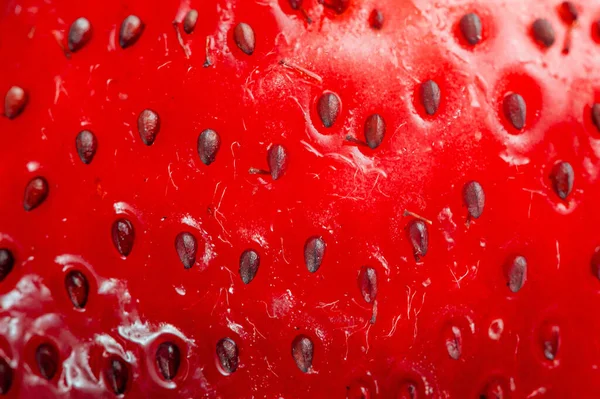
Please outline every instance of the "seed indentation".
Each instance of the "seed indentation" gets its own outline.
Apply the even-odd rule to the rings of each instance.
[[[163,342],[158,346],[155,357],[157,367],[164,379],[169,381],[175,378],[180,366],[180,351],[177,345],[171,342]]]
[[[507,285],[512,292],[516,293],[522,288],[526,281],[527,277],[527,262],[525,257],[521,256],[514,256],[509,262],[507,266],[507,272],[508,278]]]
[[[544,323],[541,328],[540,333],[540,338],[542,345],[543,353],[545,358],[550,361],[554,361],[557,356],[560,344],[560,330],[559,326],[553,323]]]
[[[93,132],[87,130],[83,130],[77,135],[76,140],[76,146],[77,152],[81,160],[85,164],[90,164],[94,157],[97,150],[98,143],[96,137]]]
[[[482,37],[482,26],[481,21],[478,15],[474,13],[468,13],[462,17],[459,24],[461,32],[463,36],[468,43],[473,46],[477,44],[481,41]]]
[[[2,282],[10,273],[13,269],[14,265],[14,258],[12,252],[8,249],[4,248],[0,248],[0,282]]]
[[[526,104],[522,96],[516,93],[511,93],[505,97],[503,103],[503,107],[504,115],[515,129],[520,130],[524,128],[526,120]]]
[[[129,373],[127,365],[125,361],[120,358],[114,357],[109,360],[108,366],[105,370],[104,374],[106,382],[108,386],[115,394],[120,395],[124,393],[126,389],[129,378]]]
[[[248,249],[243,252],[240,258],[239,267],[239,272],[241,277],[244,284],[249,284],[255,277],[259,267],[260,263],[260,258],[258,253],[252,249]]]
[[[306,242],[304,248],[304,254],[305,264],[309,272],[314,273],[320,268],[325,253],[326,245],[324,240],[320,237],[315,236],[309,238]]]
[[[287,152],[283,146],[278,144],[275,144],[269,148],[267,156],[270,173],[273,180],[278,180],[285,172],[287,168],[288,159]]]
[[[600,133],[600,103],[596,103],[592,106],[591,111],[591,115],[592,121],[595,126]]]
[[[39,372],[44,378],[48,380],[52,380],[58,370],[59,364],[59,356],[57,351],[55,347],[49,343],[45,343],[38,346],[36,350],[35,357]]]
[[[123,20],[120,29],[119,42],[120,46],[124,49],[129,47],[137,42],[144,30],[145,26],[139,17],[134,15],[130,15]]]
[[[198,11],[194,9],[190,9],[186,14],[183,21],[183,29],[186,34],[191,34],[194,30],[196,26],[198,18]]]
[[[591,266],[592,274],[597,278],[600,280],[600,247],[598,247],[594,252],[591,259]]]
[[[292,343],[292,355],[295,362],[300,371],[306,373],[310,371],[312,367],[314,348],[313,342],[310,338],[305,335],[300,335],[296,336]]]
[[[5,116],[10,119],[14,119],[15,118],[22,113],[28,101],[28,96],[24,89],[20,87],[16,86],[12,86],[7,92],[5,97],[4,112]]]
[[[324,92],[318,100],[317,107],[318,114],[325,128],[329,128],[333,126],[337,119],[339,115],[341,108],[341,102],[339,98],[336,93],[330,92]]]
[[[560,15],[562,19],[566,24],[571,25],[577,21],[579,17],[579,13],[574,3],[570,1],[564,1],[560,7]]]
[[[420,91],[420,95],[422,104],[425,109],[426,113],[431,116],[436,113],[439,107],[441,99],[441,92],[439,87],[437,83],[432,80],[428,80],[421,84]]]
[[[484,387],[480,394],[479,399],[506,399],[505,393],[504,395],[505,390],[502,384],[498,381],[492,380]]]
[[[464,185],[463,192],[463,200],[468,210],[469,216],[475,219],[480,217],[484,209],[485,203],[485,194],[482,187],[480,183],[476,181],[471,181]]]
[[[395,397],[398,399],[420,399],[420,394],[419,396],[417,384],[413,381],[404,381],[400,386],[398,395]]]
[[[547,48],[551,47],[555,41],[555,33],[553,28],[551,24],[548,20],[542,18],[538,18],[532,25],[532,30],[533,36],[537,43]]]
[[[150,109],[145,109],[139,114],[137,123],[138,131],[142,140],[145,145],[149,146],[153,144],[160,130],[160,118],[158,114],[154,111]]]
[[[112,235],[113,243],[115,247],[121,255],[127,257],[131,252],[134,244],[135,234],[133,224],[129,220],[124,218],[120,218],[113,223],[112,228]]]
[[[375,149],[380,146],[384,138],[386,130],[386,126],[385,121],[381,115],[377,114],[372,114],[367,118],[364,127],[365,140],[370,149]]]
[[[217,344],[216,348],[216,352],[220,367],[225,374],[229,374],[233,373],[237,370],[239,363],[239,358],[238,349],[236,343],[230,338],[222,338]]]
[[[7,361],[2,357],[0,357],[0,395],[4,395],[8,394],[12,385],[13,377],[13,371]]]
[[[461,356],[462,352],[462,334],[460,328],[455,326],[451,326],[447,331],[445,342],[447,351],[451,359],[455,360],[459,360]]]
[[[27,185],[25,189],[24,195],[24,199],[23,204],[25,211],[30,211],[36,208],[42,204],[46,199],[48,195],[49,190],[49,186],[47,180],[43,177],[38,176],[33,178]]]
[[[425,256],[428,251],[428,230],[426,224],[421,220],[416,219],[416,220],[411,221],[408,227],[408,238],[410,242],[413,249],[413,253],[416,261],[419,261],[421,257]]]
[[[347,10],[350,4],[350,0],[319,0],[319,4],[320,3],[325,7],[334,11],[335,13],[340,14]]]
[[[65,287],[71,301],[76,308],[82,309],[86,306],[88,298],[89,292],[89,284],[87,279],[83,273],[77,270],[71,270],[65,277]]]
[[[243,52],[248,55],[252,55],[255,50],[255,35],[253,30],[251,26],[246,23],[241,22],[234,29],[234,40],[239,49]]]
[[[563,200],[567,199],[571,192],[572,192],[574,180],[574,171],[570,163],[562,161],[555,164],[550,174],[552,185],[554,192]]]
[[[176,236],[175,243],[175,247],[179,258],[185,269],[189,269],[194,265],[196,261],[197,249],[197,241],[195,237],[191,233],[187,232],[181,232]]]
[[[382,12],[378,9],[373,9],[369,17],[369,23],[372,29],[378,30],[382,29],[384,22],[384,16]]]
[[[88,43],[92,36],[92,28],[91,24],[88,19],[84,17],[80,17],[71,24],[68,36],[68,46],[70,51],[75,52],[79,50]]]
[[[358,282],[359,288],[364,299],[368,303],[372,303],[376,298],[378,290],[377,273],[375,269],[371,267],[367,266],[362,266],[358,278]]]

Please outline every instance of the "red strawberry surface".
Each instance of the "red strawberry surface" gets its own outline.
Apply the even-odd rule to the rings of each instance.
[[[600,212],[600,67],[600,1],[523,1],[335,0],[75,1],[7,0],[0,6],[0,89],[4,103],[0,131],[0,394],[10,398],[201,398],[596,398],[600,393],[600,280]]]

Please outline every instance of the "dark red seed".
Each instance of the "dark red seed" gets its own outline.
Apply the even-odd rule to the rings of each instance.
[[[395,399],[419,399],[417,384],[412,381],[404,381],[400,386],[398,394]]]
[[[358,278],[358,285],[362,295],[364,299],[367,303],[372,303],[376,298],[378,290],[377,274],[375,269],[371,267],[366,266],[362,266]]]
[[[325,253],[326,245],[324,240],[320,237],[310,237],[306,242],[304,248],[304,256],[305,264],[309,272],[314,273],[320,268]]]
[[[89,285],[87,279],[83,273],[76,270],[72,270],[66,275],[65,280],[65,286],[68,294],[71,301],[75,307],[81,309],[85,307],[87,303],[89,292]]]
[[[599,132],[600,132],[600,103],[595,103],[592,107],[591,112],[591,116],[593,124],[594,124]]]
[[[572,2],[568,1],[564,1],[560,7],[560,15],[562,19],[566,24],[571,25],[578,20],[579,13],[576,7]]]
[[[574,180],[574,171],[571,165],[567,162],[562,161],[556,164],[555,164],[550,174],[550,178],[552,183],[553,191],[564,201],[570,194],[572,192]]]
[[[439,107],[441,98],[441,94],[439,86],[433,80],[428,80],[421,85],[420,90],[420,94],[422,105],[424,106],[425,110],[428,115],[434,115],[437,111]]]
[[[463,200],[468,210],[470,217],[476,219],[480,217],[484,209],[485,201],[485,194],[481,185],[476,181],[470,181],[464,186],[463,191]]]
[[[220,137],[218,133],[210,129],[205,130],[199,135],[197,143],[197,151],[201,161],[206,165],[209,165],[213,163],[219,150],[221,143]]]
[[[183,29],[186,34],[191,34],[194,30],[196,26],[198,18],[198,14],[197,10],[191,8],[185,16],[183,22]]]
[[[244,284],[249,284],[255,277],[259,267],[260,263],[260,258],[258,253],[254,250],[248,249],[241,254],[239,265],[239,272],[241,277]]]
[[[526,281],[527,277],[527,263],[526,259],[522,256],[515,256],[508,262],[507,269],[507,285],[512,292],[516,293],[522,288]]]
[[[299,335],[292,341],[292,355],[295,362],[297,366],[303,373],[307,373],[312,367],[314,348],[312,340],[308,337],[304,335]]]
[[[525,125],[526,119],[526,104],[522,96],[515,93],[511,93],[504,98],[503,104],[503,108],[504,114],[513,127],[519,130],[523,129]]]
[[[0,248],[0,282],[4,280],[10,273],[13,269],[14,265],[14,258],[12,252],[8,249],[4,248]]]
[[[70,27],[68,38],[68,46],[70,51],[75,52],[82,48],[82,47],[88,43],[92,36],[92,27],[90,21],[83,17],[80,17],[74,21]]]
[[[446,333],[445,342],[447,351],[451,359],[455,360],[459,360],[461,356],[462,352],[462,334],[460,329],[456,326],[452,326],[447,329]]]
[[[124,393],[126,389],[129,378],[129,374],[127,365],[125,361],[120,358],[114,358],[110,359],[107,367],[104,372],[105,381],[108,386],[115,394],[120,395]]]
[[[239,358],[238,349],[236,343],[232,339],[228,338],[222,338],[217,344],[216,348],[216,352],[219,364],[225,374],[229,374],[233,373],[237,370],[239,363]]]
[[[428,232],[426,224],[421,220],[413,220],[408,227],[408,238],[410,242],[413,249],[413,253],[416,260],[419,261],[421,257],[425,256],[428,251]]]
[[[278,180],[285,172],[287,168],[288,159],[286,150],[282,145],[276,144],[269,148],[268,153],[268,163],[271,176],[273,180]]]
[[[28,101],[28,96],[24,89],[20,87],[16,86],[12,86],[7,92],[5,98],[4,113],[7,118],[11,119],[15,118],[22,113]]]
[[[143,142],[148,146],[153,144],[160,130],[160,118],[158,114],[154,111],[150,109],[147,109],[142,111],[139,115],[137,123],[138,131]]]
[[[236,44],[245,54],[250,55],[254,54],[255,48],[255,37],[254,32],[250,25],[242,22],[237,25],[234,29],[234,40]]]
[[[120,254],[126,257],[131,253],[134,244],[135,234],[134,228],[131,222],[124,218],[120,218],[113,223],[112,228],[112,234],[113,244]]]
[[[543,352],[545,358],[550,361],[554,361],[556,358],[558,353],[560,342],[560,329],[558,325],[551,323],[544,323],[540,330],[540,339],[542,344]]]
[[[545,19],[541,18],[534,21],[532,25],[532,31],[534,39],[541,45],[547,48],[553,45],[555,41],[555,33],[553,28],[550,22]]]
[[[156,354],[156,361],[158,369],[162,375],[166,380],[172,380],[176,376],[180,366],[180,351],[177,345],[171,342],[164,342],[159,345]]]
[[[38,176],[33,178],[27,185],[25,189],[24,195],[24,199],[23,203],[25,211],[30,211],[36,208],[42,204],[48,196],[49,188],[47,180],[43,177]]]
[[[500,382],[496,381],[491,381],[483,389],[480,394],[479,399],[507,399],[504,393],[505,390]]]
[[[13,377],[13,371],[9,364],[4,358],[0,357],[0,395],[5,395],[9,392],[12,385]]]
[[[346,399],[371,399],[371,395],[370,390],[366,385],[359,381],[353,381],[347,388],[347,395]]]
[[[600,247],[598,248],[597,248],[592,256],[591,260],[591,264],[592,274],[597,278],[600,280]]]
[[[187,232],[180,232],[176,237],[175,241],[175,245],[176,251],[182,264],[183,264],[185,269],[192,268],[196,261],[197,249],[197,240],[191,233]]]
[[[386,130],[386,126],[385,121],[382,116],[378,114],[374,114],[369,116],[366,120],[364,127],[364,132],[367,145],[372,149],[378,148],[381,144],[385,135]]]
[[[289,3],[291,8],[294,10],[298,10],[301,8],[303,1],[304,0],[288,0]]]
[[[95,135],[91,131],[87,130],[83,130],[77,135],[76,140],[76,148],[79,156],[81,160],[84,164],[90,164],[94,157],[97,150],[98,143]]]
[[[384,21],[384,17],[382,12],[381,11],[377,9],[373,9],[369,17],[369,23],[371,27],[372,28],[378,30],[382,29]]]
[[[38,369],[40,373],[44,378],[48,380],[52,380],[58,370],[59,362],[59,357],[58,353],[56,349],[52,344],[45,343],[38,346],[36,350],[35,356]]]
[[[335,93],[331,92],[325,92],[320,97],[317,104],[317,108],[318,114],[323,124],[327,128],[331,128],[336,121],[339,115],[341,108],[341,102],[339,98]]]
[[[120,31],[119,42],[120,46],[124,49],[136,43],[140,37],[143,32],[145,27],[143,23],[140,18],[134,15],[130,15],[124,19],[121,25]]]
[[[479,43],[482,38],[482,26],[481,21],[478,15],[474,13],[468,13],[462,17],[459,24],[461,32],[466,41],[471,45],[475,45]]]
[[[343,12],[347,10],[350,4],[350,0],[319,0],[319,1],[323,6],[332,10],[336,13],[338,14],[342,14]]]

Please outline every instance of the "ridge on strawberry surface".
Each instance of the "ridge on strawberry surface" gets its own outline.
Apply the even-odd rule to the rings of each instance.
[[[162,397],[257,398],[593,398],[600,390],[597,307],[600,303],[600,214],[594,210],[600,196],[600,72],[600,2],[369,0],[228,0],[152,2],[138,0],[97,2],[10,0],[2,5],[0,21],[0,90],[5,100],[0,130],[0,395],[17,398]]]

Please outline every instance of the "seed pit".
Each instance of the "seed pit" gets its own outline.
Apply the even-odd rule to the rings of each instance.
[[[25,211],[30,211],[36,208],[42,204],[46,199],[48,195],[49,189],[47,180],[43,177],[38,176],[33,178],[28,184],[25,189],[24,198],[23,204]]]
[[[482,38],[482,25],[481,20],[477,14],[473,13],[468,13],[462,17],[459,23],[460,30],[465,40],[472,46],[474,46],[480,42]]]
[[[52,380],[56,374],[58,370],[59,364],[59,356],[55,346],[48,343],[43,343],[36,348],[35,357],[39,373],[40,371],[41,376],[48,380]]]
[[[600,131],[600,103],[594,103],[591,109],[591,118],[594,125],[598,131],[599,133]]]
[[[223,374],[228,375],[233,373],[237,370],[239,363],[239,355],[237,346],[235,342],[230,338],[223,338],[217,343],[216,350],[217,357],[220,368]]]
[[[591,269],[593,276],[595,276],[599,281],[600,279],[600,247],[598,247],[592,256],[591,261]]]
[[[215,160],[221,144],[221,140],[218,133],[211,129],[206,129],[199,135],[197,143],[197,151],[201,161],[207,166],[213,163]]]
[[[181,357],[179,347],[171,342],[163,342],[158,346],[155,357],[157,367],[164,379],[170,381],[175,378],[179,370]]]
[[[115,394],[120,395],[124,393],[127,388],[127,384],[129,379],[129,373],[127,365],[125,361],[118,357],[114,357],[109,360],[107,367],[104,372],[104,377],[107,385]]]
[[[350,4],[350,0],[319,0],[319,3],[323,5],[324,7],[334,11],[337,14],[341,14],[347,10]]]
[[[328,91],[322,94],[317,103],[317,112],[322,123],[325,128],[331,128],[335,123],[340,113],[341,109],[341,101],[337,95],[338,94]]]
[[[98,144],[96,137],[91,131],[87,130],[83,130],[77,135],[76,140],[76,147],[79,157],[84,164],[90,164],[92,161],[96,153]]]
[[[6,359],[0,356],[0,395],[7,395],[12,385],[13,379],[13,371]]]
[[[194,30],[196,26],[198,18],[198,11],[194,9],[190,9],[186,14],[183,21],[183,29],[186,34],[191,34]]]
[[[553,323],[546,322],[541,326],[540,333],[540,340],[543,352],[544,358],[549,361],[554,361],[556,358],[559,350],[560,342],[560,330],[559,326]]]
[[[0,248],[0,283],[10,274],[13,269],[14,265],[14,257],[12,253],[9,249],[4,248]]]
[[[123,256],[126,257],[131,253],[133,247],[135,236],[135,231],[133,225],[129,220],[124,218],[120,218],[113,223],[112,230],[112,235],[113,243],[118,252]]]
[[[154,111],[150,109],[144,109],[138,117],[137,125],[140,136],[145,145],[150,146],[153,144],[160,130],[160,118],[158,114]]]
[[[28,102],[28,96],[24,89],[20,87],[16,86],[12,86],[7,92],[5,97],[4,114],[7,118],[11,119],[15,118],[22,113],[24,109]]]
[[[312,340],[305,335],[300,335],[296,336],[292,343],[292,356],[299,370],[303,372],[303,373],[307,373],[311,370],[312,366],[314,350],[314,346]]]
[[[71,270],[65,277],[65,287],[70,299],[74,306],[78,309],[82,309],[86,306],[88,298],[89,292],[89,284],[85,275],[81,272],[77,270]]]
[[[191,233],[187,232],[181,232],[176,236],[175,243],[175,247],[179,258],[185,269],[190,269],[194,265],[196,261],[197,249],[197,240]]]
[[[516,293],[521,290],[527,279],[527,262],[524,256],[515,256],[508,262],[507,267],[507,285],[512,292]]]
[[[80,17],[73,22],[70,27],[68,35],[68,46],[70,51],[75,52],[79,50],[89,42],[92,36],[92,27],[90,21],[83,17]]]
[[[241,277],[244,284],[249,284],[255,277],[257,273],[260,263],[260,258],[258,253],[252,249],[248,249],[243,252],[240,258],[239,267],[239,272]]]
[[[568,25],[572,25],[577,21],[579,17],[579,13],[575,5],[570,1],[563,1],[559,8],[559,13],[564,23]]]
[[[421,103],[424,108],[427,115],[432,116],[438,111],[440,105],[441,97],[441,92],[439,87],[437,83],[432,80],[428,80],[420,85],[420,95]]]
[[[119,42],[120,46],[124,49],[130,47],[138,41],[144,30],[145,26],[139,17],[134,15],[130,15],[123,20],[120,29]]]
[[[384,22],[384,16],[382,12],[378,9],[373,9],[369,17],[369,23],[372,29],[378,30],[382,29]]]
[[[242,22],[237,25],[234,29],[234,40],[238,48],[243,52],[248,55],[252,55],[255,50],[255,35],[253,30],[250,25]]]
[[[505,394],[505,389],[503,385],[499,381],[493,380],[488,382],[482,390],[480,394],[480,399],[504,399],[508,397]]]
[[[548,20],[542,18],[538,18],[532,25],[532,33],[534,38],[537,43],[543,47],[548,48],[554,44],[555,40],[555,33],[553,28],[551,24]]]
[[[403,381],[400,385],[398,390],[397,399],[419,399],[423,396],[419,393],[419,389],[416,383],[413,381],[407,380],[409,381]]]
[[[552,183],[552,187],[554,191],[562,200],[566,200],[571,193],[573,188],[574,178],[574,171],[571,165],[567,162],[561,161],[554,165],[550,174],[550,179]]]
[[[409,223],[407,232],[409,241],[411,244],[413,250],[413,254],[417,263],[420,259],[420,258],[426,255],[428,251],[428,230],[426,224],[421,220],[415,219]]]

